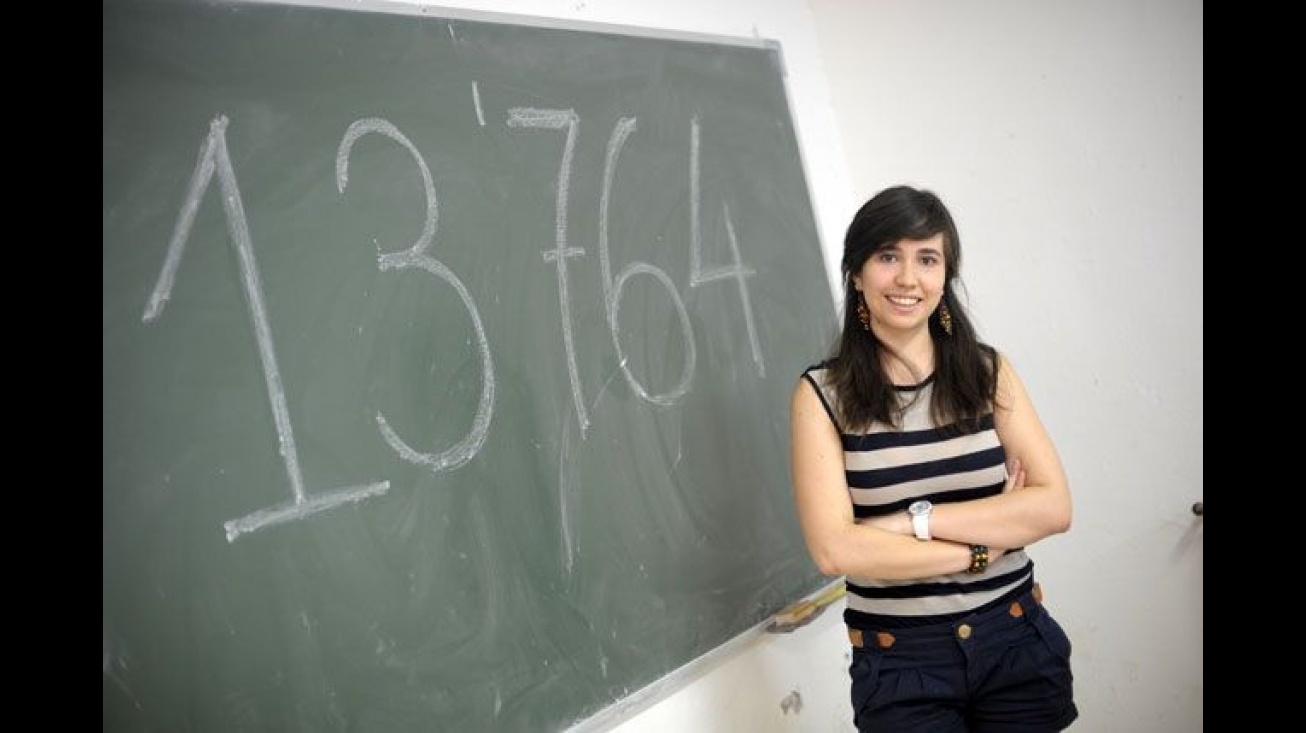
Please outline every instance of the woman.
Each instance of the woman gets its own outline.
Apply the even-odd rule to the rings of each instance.
[[[961,252],[957,229],[945,205],[934,193],[899,185],[880,192],[862,206],[847,229],[841,266],[845,287],[845,318],[833,357],[805,371],[793,392],[791,410],[793,485],[797,511],[811,556],[824,574],[846,576],[846,622],[853,647],[851,697],[858,731],[1059,731],[1078,717],[1073,697],[1069,638],[1047,611],[1025,546],[1069,529],[1072,509],[1067,480],[1057,452],[1014,368],[1002,354],[980,341],[957,295]]]

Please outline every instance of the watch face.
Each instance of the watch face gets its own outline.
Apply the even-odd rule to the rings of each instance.
[[[930,502],[923,500],[919,500],[912,503],[908,508],[909,514],[914,515],[924,514],[930,511],[932,505]]]

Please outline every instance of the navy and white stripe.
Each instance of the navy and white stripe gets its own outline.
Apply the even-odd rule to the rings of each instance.
[[[918,385],[896,387],[910,401],[899,429],[879,422],[856,434],[842,426],[832,406],[838,402],[823,364],[806,369],[803,376],[814,386],[840,436],[844,452],[845,474],[856,517],[862,519],[904,511],[912,501],[925,498],[937,505],[1000,494],[1006,479],[1005,452],[996,433],[991,412],[983,417],[975,431],[962,435],[947,434],[934,423],[930,413],[933,375]],[[993,561],[985,573],[977,575],[961,572],[907,581],[886,581],[850,576],[846,577],[847,603],[843,618],[850,627],[872,629],[897,628],[949,621],[987,607],[1026,590],[1033,583],[1033,563],[1020,548]]]

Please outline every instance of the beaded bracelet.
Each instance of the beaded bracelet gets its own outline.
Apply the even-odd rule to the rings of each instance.
[[[983,573],[989,565],[989,554],[988,547],[984,545],[970,545],[971,559],[971,563],[967,570],[968,573],[973,574]]]

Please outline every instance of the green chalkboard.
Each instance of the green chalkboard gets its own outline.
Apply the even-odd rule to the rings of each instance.
[[[539,24],[522,17],[436,17],[430,9],[111,0],[103,5],[103,714],[105,731],[551,731],[586,722],[745,632],[827,581],[809,560],[793,513],[788,465],[788,396],[802,367],[829,345],[836,319],[784,85],[782,55],[775,43]]]

